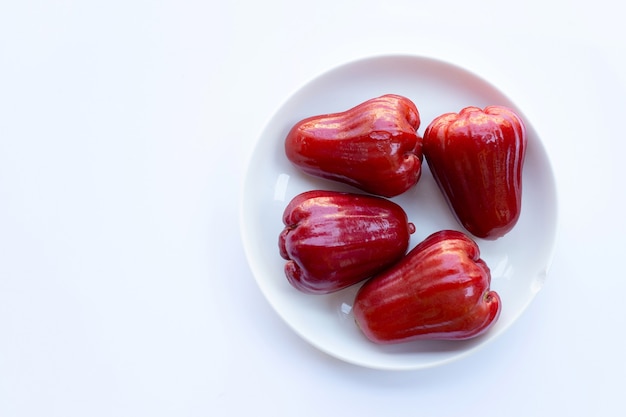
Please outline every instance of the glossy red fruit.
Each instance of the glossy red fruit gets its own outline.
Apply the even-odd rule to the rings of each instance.
[[[285,152],[288,159],[301,170],[311,175],[349,184],[369,193],[387,197],[393,197],[406,191],[418,182],[421,174],[422,152],[422,139],[417,133],[420,123],[420,115],[414,103],[407,98],[397,95],[388,94],[364,102],[344,112],[309,117],[297,123],[289,132],[285,141]]]
[[[457,231],[445,230],[431,235],[415,247],[398,263],[367,281],[357,293],[353,308],[356,323],[369,340],[382,344],[395,343],[421,339],[458,340],[472,338],[484,333],[495,323],[500,314],[501,304],[498,294],[490,289],[490,269],[480,257],[478,245],[465,234]]]
[[[279,237],[279,250],[282,257],[287,260],[284,268],[287,279],[296,288],[302,292],[318,294],[328,293],[345,288],[369,277],[399,260],[407,251],[411,234],[415,231],[414,225],[408,221],[406,213],[400,206],[390,201],[379,197],[329,191],[316,191],[304,192],[292,199],[284,211],[283,220],[285,227]]]
[[[488,106],[483,110],[476,107],[466,107],[457,114],[453,113],[444,114],[433,120],[425,130],[423,144],[424,154],[433,176],[458,220],[468,232],[477,237],[494,240],[508,233],[516,224],[521,212],[522,184],[522,173],[527,143],[526,131],[522,120],[513,110],[499,106]]]

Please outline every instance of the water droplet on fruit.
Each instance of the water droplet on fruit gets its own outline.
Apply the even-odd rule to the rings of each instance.
[[[390,138],[391,136],[392,135],[388,132],[384,131],[374,131],[369,134],[371,139],[380,140],[386,140]]]

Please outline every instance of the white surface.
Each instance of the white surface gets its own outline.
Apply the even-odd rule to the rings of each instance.
[[[388,370],[413,370],[442,365],[469,355],[501,334],[515,322],[543,286],[553,255],[557,221],[556,190],[551,166],[540,139],[530,121],[524,117],[528,136],[528,149],[524,167],[522,213],[514,229],[505,236],[495,241],[476,240],[481,249],[481,256],[492,269],[491,288],[501,296],[503,308],[498,320],[485,336],[462,342],[441,341],[409,343],[387,346],[376,345],[366,340],[355,324],[351,310],[358,285],[327,295],[312,296],[300,293],[289,284],[284,274],[284,260],[278,254],[278,235],[284,227],[282,220],[284,209],[292,198],[303,192],[316,189],[328,189],[352,192],[359,190],[331,181],[322,180],[303,174],[288,161],[284,153],[284,139],[293,125],[305,117],[343,111],[367,100],[387,93],[400,94],[416,102],[422,121],[417,133],[422,135],[429,122],[443,113],[456,112],[470,105],[483,108],[491,104],[507,106],[524,115],[504,94],[477,76],[449,63],[424,57],[405,55],[382,55],[356,61],[328,70],[299,90],[284,103],[262,132],[246,167],[242,200],[242,237],[249,265],[264,295],[277,312],[293,330],[319,349],[345,361],[370,368]],[[410,241],[410,249],[432,233],[446,229],[463,230],[448,207],[425,162],[418,184],[405,193],[392,199],[402,207],[417,228]]]
[[[0,416],[184,416],[272,414],[277,416],[362,415],[490,416],[625,415],[621,396],[626,377],[624,296],[626,288],[622,266],[626,228],[622,160],[625,150],[622,123],[626,89],[625,34],[618,2],[527,1],[508,6],[496,1],[444,2],[295,2],[117,1],[25,1],[0,4]],[[304,342],[278,317],[260,291],[246,263],[239,235],[238,202],[246,156],[267,122],[291,93],[322,71],[356,58],[383,53],[409,53],[436,57],[457,63],[489,80],[522,108],[542,139],[553,164],[559,195],[559,227],[553,264],[545,284],[523,316],[498,339],[470,357],[436,368],[402,373],[367,370],[330,357]]]

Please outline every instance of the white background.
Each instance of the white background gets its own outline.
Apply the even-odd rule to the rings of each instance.
[[[626,300],[624,194],[624,111],[626,107],[626,34],[617,1],[345,1],[236,1],[221,3],[195,0],[127,1],[1,1],[0,6],[0,417],[45,416],[219,416],[264,414],[278,416],[362,415],[479,416],[624,416]],[[551,158],[557,180],[560,218],[555,257],[545,286],[519,321],[497,340],[470,357],[442,367],[413,372],[377,372],[344,363],[312,348],[283,323],[261,294],[246,263],[239,231],[239,195],[247,157],[266,123],[289,95],[321,72],[357,58],[388,53],[409,53],[443,59],[471,70],[500,88],[522,109],[540,135]]]

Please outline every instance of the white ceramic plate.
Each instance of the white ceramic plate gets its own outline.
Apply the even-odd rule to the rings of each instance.
[[[263,131],[250,158],[242,190],[241,223],[242,237],[250,267],[262,292],[278,314],[296,333],[321,350],[344,361],[371,368],[394,370],[418,369],[444,364],[468,355],[502,333],[522,314],[544,282],[552,256],[556,230],[557,210],[555,183],[549,160],[536,132],[520,110],[504,94],[484,80],[459,67],[433,59],[413,56],[380,56],[352,62],[326,72],[303,87],[285,102]],[[523,196],[521,217],[513,231],[495,242],[477,239],[483,258],[492,270],[492,288],[500,294],[503,306],[500,318],[493,328],[483,336],[467,341],[422,341],[380,346],[366,340],[356,326],[350,311],[358,285],[330,295],[309,295],[298,292],[287,281],[283,272],[284,261],[278,253],[278,236],[282,228],[282,212],[291,198],[303,191],[317,189],[356,191],[348,186],[306,175],[291,165],[284,155],[283,141],[290,128],[300,119],[315,115],[346,110],[366,100],[387,93],[401,94],[414,101],[421,115],[420,135],[434,117],[447,112],[456,112],[469,105],[483,107],[493,104],[504,105],[516,109],[525,121],[528,134],[528,148],[523,174]],[[425,162],[422,177],[414,188],[393,200],[402,206],[417,229],[411,240],[411,248],[434,231],[444,229],[463,230],[454,219],[432,177]]]

